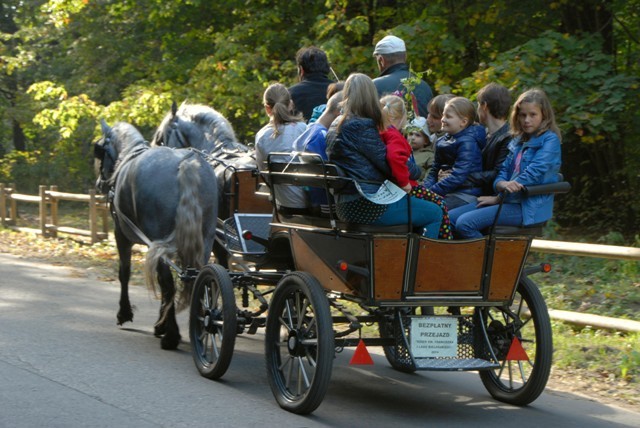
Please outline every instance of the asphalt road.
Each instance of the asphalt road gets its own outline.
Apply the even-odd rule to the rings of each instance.
[[[474,426],[563,427],[640,426],[640,415],[573,395],[548,390],[530,406],[521,409],[492,400],[475,373],[420,372],[410,375],[391,370],[383,356],[373,354],[374,366],[349,366],[352,350],[346,350],[336,358],[329,390],[321,406],[309,417],[290,414],[278,407],[268,386],[264,364],[262,335],[239,336],[231,366],[221,382],[206,380],[198,374],[191,357],[186,312],[179,317],[183,340],[178,351],[163,351],[152,333],[159,305],[142,286],[132,286],[131,297],[137,309],[133,323],[117,328],[115,318],[119,293],[118,283],[101,281],[89,272],[25,261],[15,256],[0,254],[0,427],[186,427],[206,425],[212,427],[407,427]]]

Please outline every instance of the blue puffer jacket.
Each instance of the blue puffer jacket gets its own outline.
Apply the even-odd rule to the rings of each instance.
[[[561,164],[561,147],[559,137],[553,131],[547,131],[542,134],[531,139],[523,144],[520,138],[512,140],[509,145],[509,154],[505,160],[494,183],[494,187],[500,181],[509,181],[514,180],[526,186],[558,182],[558,174]],[[554,195],[538,195],[520,199],[524,226],[544,222],[552,217]],[[519,152],[523,152],[520,163],[520,173],[514,176],[515,162]],[[512,195],[508,195],[504,202],[510,202]]]
[[[481,195],[481,186],[469,183],[465,184],[469,174],[482,171],[482,149],[486,142],[486,129],[479,125],[472,125],[453,135],[447,134],[436,141],[434,162],[424,182],[425,187],[442,196],[455,192],[462,192],[477,196]],[[451,175],[438,183],[438,174],[439,170],[452,170]]]
[[[380,184],[363,183],[366,181],[372,181],[380,183],[392,175],[386,160],[386,147],[382,140],[373,120],[368,118],[352,117],[345,120],[338,131],[336,127],[338,120],[334,121],[327,134],[327,154],[330,161],[340,167],[347,177],[356,179],[365,193],[374,193],[379,189]],[[358,193],[355,187],[344,189],[343,193],[352,194]]]

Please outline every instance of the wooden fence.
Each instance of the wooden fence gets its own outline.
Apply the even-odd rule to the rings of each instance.
[[[15,185],[6,186],[0,182],[0,215],[2,226],[18,230],[42,234],[46,237],[56,237],[58,233],[63,233],[90,237],[92,243],[107,239],[109,224],[108,206],[105,195],[96,195],[95,190],[90,189],[88,194],[80,194],[59,192],[56,186],[39,186],[39,195],[20,194],[16,192]],[[88,202],[89,212],[89,229],[87,230],[72,227],[60,226],[58,214],[59,201]],[[39,228],[22,227],[18,227],[18,202],[22,202],[38,204],[39,208]],[[101,227],[99,227],[99,219],[101,219]]]

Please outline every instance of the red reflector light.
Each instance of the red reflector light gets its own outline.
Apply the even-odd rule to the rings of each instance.
[[[338,264],[338,269],[342,271],[346,271],[348,270],[348,266],[347,262],[341,261],[339,261]]]
[[[245,240],[251,240],[252,238],[252,232],[247,230],[248,231],[243,231],[242,235]]]
[[[552,269],[552,268],[551,264],[547,263],[543,263],[542,266],[542,271],[546,273],[550,272]]]

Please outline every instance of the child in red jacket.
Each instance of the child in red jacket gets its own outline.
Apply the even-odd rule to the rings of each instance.
[[[443,198],[419,184],[416,180],[420,175],[421,171],[414,161],[411,146],[400,131],[405,127],[407,119],[405,105],[403,99],[396,95],[385,95],[380,100],[385,126],[385,130],[380,133],[387,150],[386,158],[391,170],[394,181],[401,188],[415,197],[433,202],[440,206],[443,211],[443,218],[439,233],[439,239],[452,239],[450,223],[447,209]]]

